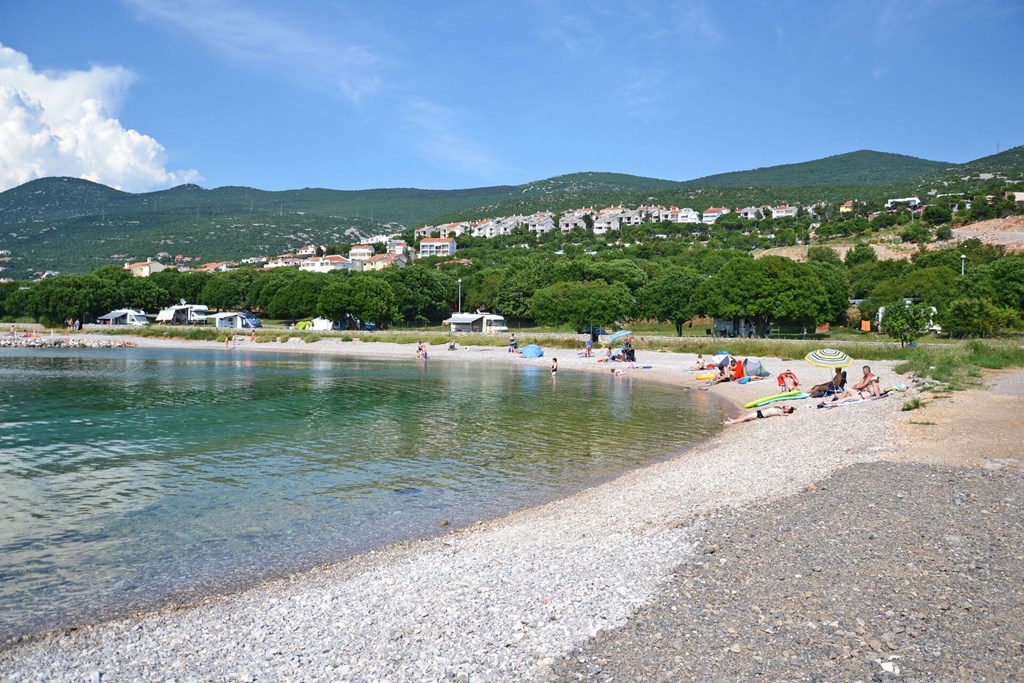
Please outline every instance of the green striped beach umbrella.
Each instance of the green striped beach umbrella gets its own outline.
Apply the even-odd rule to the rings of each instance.
[[[827,368],[843,368],[852,365],[854,361],[849,355],[839,350],[827,348],[823,348],[810,352],[805,356],[805,360],[815,366]]]

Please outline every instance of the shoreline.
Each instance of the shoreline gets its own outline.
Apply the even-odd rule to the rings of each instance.
[[[729,427],[699,446],[563,499],[425,539],[400,543],[234,594],[33,639],[0,650],[0,672],[45,673],[53,680],[78,680],[95,672],[138,679],[174,671],[204,679],[253,674],[253,678],[433,680],[483,672],[492,680],[534,680],[548,675],[558,658],[589,637],[621,626],[670,581],[675,567],[695,556],[708,515],[800,493],[850,464],[875,462],[896,452],[901,400],[900,396],[840,410],[814,411],[815,399],[791,402],[800,408],[794,416]],[[323,343],[243,343],[234,349],[415,360],[413,345],[341,342],[319,348]],[[688,369],[692,356],[639,350],[639,362],[654,367],[609,379],[671,382],[685,390],[698,386]],[[548,367],[550,358],[518,359],[497,346],[462,351],[435,350],[427,362],[525,363]],[[708,392],[735,405],[776,391],[773,380],[719,386]],[[763,359],[774,374],[791,366],[808,386],[827,373],[803,362]],[[130,338],[140,346],[224,349],[219,343]],[[559,355],[559,370],[605,372],[607,364]],[[873,363],[886,386],[897,381],[889,363]]]

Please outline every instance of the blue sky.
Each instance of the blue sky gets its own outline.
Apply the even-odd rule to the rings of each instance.
[[[650,0],[560,0],[409,2],[214,0],[13,0],[0,3],[0,191],[42,175],[75,175],[132,191],[160,189],[189,181],[208,187],[243,185],[265,189],[410,187],[448,189],[522,183],[577,171],[608,171],[677,180],[871,149],[959,163],[1024,143],[1024,94],[1019,71],[1024,62],[1024,4],[1017,0],[717,2]]]

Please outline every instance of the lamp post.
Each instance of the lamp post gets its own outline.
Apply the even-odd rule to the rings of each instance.
[[[458,312],[461,313],[461,290],[462,280],[460,277],[458,280]]]
[[[961,278],[964,274],[965,270],[965,263],[966,257],[965,253],[960,255],[961,263]]]

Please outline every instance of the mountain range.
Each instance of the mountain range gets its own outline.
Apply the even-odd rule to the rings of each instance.
[[[961,165],[865,150],[805,162],[713,175],[684,182],[602,172],[575,173],[517,185],[455,190],[426,190],[402,188],[351,191],[314,188],[280,191],[228,186],[209,190],[190,184],[150,193],[127,193],[97,183],[68,177],[38,179],[0,193],[0,249],[13,253],[1,276],[26,277],[37,271],[85,272],[106,264],[143,259],[161,252],[189,255],[207,261],[279,254],[311,242],[319,244],[359,241],[425,224],[547,210],[558,212],[581,206],[672,204],[702,210],[708,207],[873,199],[910,194],[976,192],[994,179],[1024,179],[1024,147],[1018,147]]]

